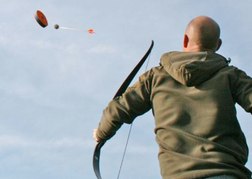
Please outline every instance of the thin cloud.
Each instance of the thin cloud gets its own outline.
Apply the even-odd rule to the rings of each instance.
[[[100,45],[96,45],[96,46],[91,48],[87,50],[87,52],[97,54],[113,54],[117,52],[117,50],[113,47],[109,45],[101,44]]]
[[[84,148],[85,146],[89,146],[90,148],[90,141],[86,142],[81,138],[75,138],[67,137],[63,138],[46,140],[44,139],[37,139],[39,138],[33,139],[24,137],[9,135],[1,135],[0,138],[0,142],[1,150],[8,148],[28,148],[26,147],[33,148],[38,148],[41,150],[45,149],[46,148],[56,149],[69,148]]]

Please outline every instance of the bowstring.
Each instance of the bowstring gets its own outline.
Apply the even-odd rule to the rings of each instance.
[[[133,123],[131,123],[130,126],[126,141],[125,147],[124,148],[123,155],[121,160],[119,169],[117,177],[117,179],[121,178],[120,177],[121,172],[125,157],[128,146],[129,141],[133,125]],[[145,71],[146,73],[149,64],[151,53],[150,53],[147,59],[147,61],[145,67]]]

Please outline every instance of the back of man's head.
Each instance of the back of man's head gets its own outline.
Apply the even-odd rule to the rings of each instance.
[[[186,28],[184,39],[184,51],[214,51],[214,52],[218,50],[221,44],[220,35],[220,28],[218,24],[212,19],[210,17],[204,16],[198,16],[191,21]]]

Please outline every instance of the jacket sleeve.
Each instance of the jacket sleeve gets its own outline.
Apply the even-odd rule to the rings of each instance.
[[[245,111],[252,113],[252,78],[249,76],[243,71],[236,68],[235,69],[235,76],[234,81],[233,81],[235,85],[234,84],[235,98],[236,100],[239,105],[244,108]]]
[[[124,123],[130,124],[138,116],[143,114],[148,111],[151,107],[150,96],[150,76],[148,72],[144,73],[139,79],[139,81],[135,83],[132,87],[129,87],[123,95],[112,100],[104,110],[103,113],[101,120],[98,127],[97,133],[97,137],[103,140],[106,140],[112,137],[121,126]]]

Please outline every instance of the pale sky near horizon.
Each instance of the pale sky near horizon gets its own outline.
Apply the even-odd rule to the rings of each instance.
[[[205,1],[199,0],[155,0],[119,0],[94,1],[80,0],[46,0],[40,1],[0,0],[1,4],[0,19],[0,151],[0,179],[95,179],[92,164],[92,157],[95,144],[92,138],[92,132],[97,126],[103,110],[123,81],[147,50],[152,40],[156,42],[149,59],[147,70],[159,64],[160,55],[168,51],[181,50],[184,28],[191,19],[199,15],[208,15],[217,21],[221,28],[222,48],[217,52],[232,59],[231,65],[237,66],[252,76],[251,48],[252,40],[252,25],[251,21],[252,13],[252,1],[218,0]],[[153,130],[155,122],[150,112],[138,118],[134,123],[130,140],[120,179],[156,179],[160,178],[157,154],[158,150]],[[125,124],[114,138],[107,142],[102,150],[101,159],[101,166],[102,178],[116,179],[129,127]],[[237,110],[241,126],[247,138],[248,146],[252,148],[251,116],[238,106]],[[37,9],[43,10],[50,24],[45,28],[40,27],[34,19],[34,15]],[[80,31],[73,31],[53,28],[55,23],[65,27],[76,28]],[[252,159],[250,154],[247,167],[252,170]],[[95,34],[91,35],[87,33],[88,28],[94,28]],[[145,71],[145,64],[137,76]]]

